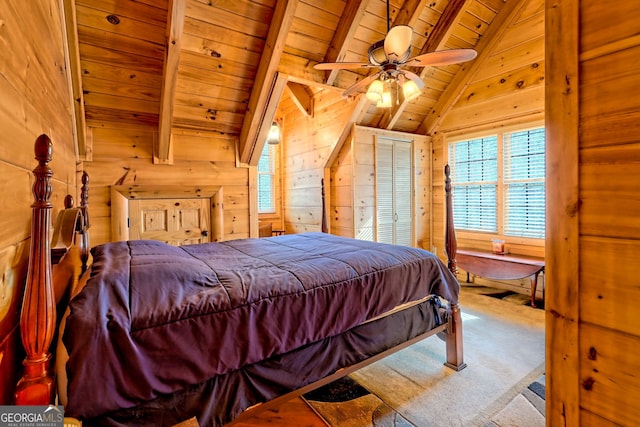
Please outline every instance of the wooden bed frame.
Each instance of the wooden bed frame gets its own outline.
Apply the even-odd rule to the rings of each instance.
[[[50,366],[53,358],[50,348],[56,334],[60,317],[55,314],[65,312],[71,282],[76,281],[86,268],[89,255],[88,185],[89,179],[85,171],[82,176],[81,201],[79,208],[73,208],[73,198],[69,196],[65,199],[65,209],[59,213],[54,232],[54,250],[50,242],[52,205],[50,201],[52,171],[48,165],[52,159],[53,147],[50,138],[42,134],[35,142],[35,155],[38,165],[33,171],[35,178],[33,190],[31,245],[27,279],[20,321],[21,337],[26,353],[24,361],[24,374],[17,384],[15,399],[17,405],[47,405],[55,402],[56,392],[55,375]],[[335,380],[427,337],[439,333],[446,333],[446,366],[457,371],[466,367],[463,356],[461,315],[459,305],[455,304],[451,309],[448,323],[357,364],[341,370],[314,383],[246,411],[235,422],[256,413],[257,409],[266,409]],[[447,212],[446,219],[446,249],[449,269],[456,274],[456,244],[453,223],[450,180],[447,166],[445,170],[445,183]],[[52,265],[72,253],[72,247],[79,253],[80,262],[70,264],[74,267],[53,272]],[[322,224],[326,224],[323,187],[322,193],[323,211]]]

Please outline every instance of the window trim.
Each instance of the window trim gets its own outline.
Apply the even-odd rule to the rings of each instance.
[[[544,247],[546,238],[539,238],[504,235],[504,222],[503,215],[505,202],[504,197],[505,187],[503,181],[503,148],[498,148],[498,181],[496,190],[498,195],[496,216],[498,220],[497,228],[497,232],[489,232],[461,229],[456,227],[455,231],[459,241],[465,241],[469,242],[478,241],[486,242],[492,239],[501,239],[506,241],[509,245],[513,245],[535,247]],[[498,145],[504,144],[502,134],[524,131],[540,128],[545,128],[545,122],[542,120],[524,122],[516,124],[506,124],[493,126],[489,128],[475,129],[469,129],[462,131],[451,132],[444,135],[443,142],[443,155],[444,163],[448,163],[449,155],[449,145],[453,143],[465,141],[499,134]]]

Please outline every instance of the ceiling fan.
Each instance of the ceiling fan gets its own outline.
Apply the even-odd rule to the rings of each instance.
[[[390,85],[396,82],[396,90],[402,88],[404,99],[408,101],[417,97],[420,93],[425,84],[418,75],[402,68],[408,66],[417,67],[440,66],[469,61],[476,57],[477,53],[474,49],[452,49],[427,53],[410,58],[413,29],[406,25],[400,25],[390,28],[389,5],[389,0],[387,0],[387,33],[384,39],[372,44],[368,50],[369,63],[355,62],[344,62],[322,63],[317,64],[313,67],[320,70],[371,68],[378,68],[379,71],[364,78],[345,90],[342,96],[347,96],[368,87],[366,95],[371,101],[377,102],[377,107],[390,107],[392,103]],[[400,99],[396,95],[396,102]]]

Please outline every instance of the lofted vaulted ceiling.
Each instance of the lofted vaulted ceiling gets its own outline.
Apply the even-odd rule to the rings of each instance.
[[[292,96],[300,107],[311,115],[313,94],[320,89],[342,91],[367,75],[368,69],[332,71],[318,71],[312,67],[319,62],[351,61],[366,62],[369,45],[384,38],[387,30],[386,1],[374,0],[65,0],[80,150],[84,150],[84,129],[111,123],[157,127],[158,137],[153,150],[159,162],[170,162],[172,132],[179,128],[237,136],[240,161],[254,162],[257,141],[263,140],[282,96]],[[426,83],[418,99],[385,110],[363,101],[357,124],[416,133],[429,133],[436,128],[439,120],[455,100],[468,75],[522,0],[391,0],[390,5],[391,26],[403,24],[413,27],[412,55],[453,48],[475,48],[479,54],[476,60],[464,64],[414,69]]]

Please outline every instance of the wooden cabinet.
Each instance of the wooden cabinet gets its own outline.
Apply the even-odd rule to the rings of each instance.
[[[160,240],[175,246],[209,242],[210,237],[211,219],[209,205],[209,199],[197,198],[188,198],[186,199],[134,199],[129,201],[129,239],[134,240],[142,239],[149,240]]]
[[[222,186],[200,186],[196,188],[165,186],[137,186],[116,186],[111,189],[111,241],[146,239],[165,241],[170,244],[178,246],[185,244],[202,243],[222,240],[224,219]]]
[[[430,170],[431,157],[430,140],[424,136],[358,126],[354,126],[349,144],[345,144],[331,170],[331,233],[367,240],[430,248],[431,209]]]

